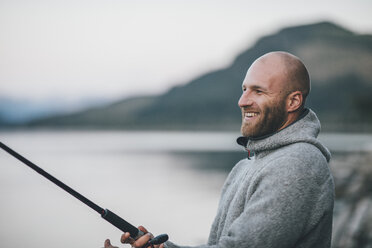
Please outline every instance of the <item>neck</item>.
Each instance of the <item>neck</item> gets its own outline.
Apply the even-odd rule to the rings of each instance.
[[[288,117],[284,124],[277,130],[279,131],[285,128],[293,123],[298,120],[300,116],[303,111],[302,109],[301,111],[299,111],[293,112],[288,114]]]

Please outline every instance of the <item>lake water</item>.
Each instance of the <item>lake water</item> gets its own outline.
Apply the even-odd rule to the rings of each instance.
[[[213,218],[216,212],[220,190],[228,172],[236,162],[246,156],[245,152],[234,142],[239,133],[211,132],[135,132],[113,131],[21,131],[19,132],[0,132],[0,140],[42,168],[102,207],[107,208],[119,215],[134,225],[143,225],[155,234],[168,233],[172,241],[181,244],[196,245],[206,241]],[[23,248],[50,247],[102,247],[105,239],[109,237],[114,244],[119,245],[121,231],[106,222],[95,212],[3,151],[0,151],[0,238],[2,247]],[[372,135],[323,134],[320,138],[331,150],[343,152],[358,151],[372,151]]]

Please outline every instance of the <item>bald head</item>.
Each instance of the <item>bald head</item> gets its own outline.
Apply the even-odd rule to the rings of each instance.
[[[276,78],[280,78],[282,80],[277,80],[277,83],[279,83],[283,90],[285,94],[288,94],[295,91],[300,91],[303,96],[303,105],[304,105],[306,98],[310,91],[310,81],[309,74],[305,66],[301,60],[297,57],[289,53],[281,51],[274,51],[266,54],[260,57],[252,64],[251,68],[255,66],[255,64],[260,64],[265,66],[267,70],[273,70],[277,73]]]

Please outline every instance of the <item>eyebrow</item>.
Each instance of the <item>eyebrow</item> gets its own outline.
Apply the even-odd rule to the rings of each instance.
[[[250,89],[255,90],[261,90],[266,92],[267,90],[268,89],[258,85],[253,85],[249,87]]]

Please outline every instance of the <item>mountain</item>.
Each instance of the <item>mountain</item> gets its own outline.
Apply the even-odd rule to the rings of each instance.
[[[86,109],[89,105],[89,107],[101,105],[108,102],[108,99],[87,98],[76,100],[68,100],[54,97],[44,100],[39,101],[25,100],[15,99],[7,97],[0,97],[0,126],[6,126],[10,127],[16,125],[21,125],[21,124],[37,118],[39,119],[48,117],[52,115],[65,115],[76,111],[76,109],[81,110]]]
[[[162,95],[137,97],[116,102],[112,104],[68,115],[49,117],[30,122],[28,126],[72,127],[158,129],[237,129],[240,125],[240,110],[236,105],[241,93],[241,85],[247,69],[254,60],[265,53],[277,50],[287,51],[301,58],[310,72],[312,83],[312,87],[307,105],[318,113],[325,129],[332,130],[345,130],[356,129],[360,131],[362,127],[369,127],[372,120],[371,101],[372,85],[372,35],[359,35],[328,21],[312,24],[285,28],[274,34],[262,37],[250,48],[238,55],[231,65],[225,68],[213,71],[197,77],[184,85],[175,87]]]
[[[4,97],[0,97],[0,124],[5,125],[9,125],[21,123],[37,118],[45,117],[53,113],[63,113],[60,105],[54,101],[42,102],[34,102],[27,100],[17,100],[9,98]]]

